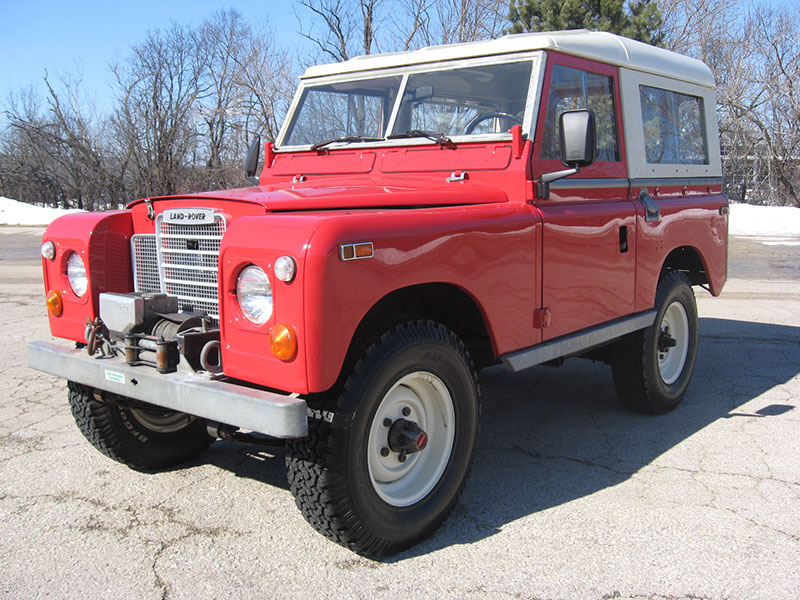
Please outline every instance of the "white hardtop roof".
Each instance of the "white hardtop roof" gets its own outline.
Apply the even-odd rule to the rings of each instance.
[[[594,32],[586,30],[572,30],[555,32],[512,34],[495,40],[427,47],[413,51],[360,56],[345,62],[308,67],[302,79],[371,70],[375,70],[478,57],[509,54],[540,50],[551,50],[632,69],[669,77],[713,88],[714,82],[710,69],[701,61],[607,32]]]

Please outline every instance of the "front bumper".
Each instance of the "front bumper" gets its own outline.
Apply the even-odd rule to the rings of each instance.
[[[28,344],[28,364],[32,368],[98,389],[122,395],[162,407],[279,438],[297,438],[307,435],[307,406],[303,399],[211,379],[192,373],[180,372],[161,374],[147,367],[128,366],[121,358],[92,358],[84,350],[72,349],[46,342],[35,341]]]

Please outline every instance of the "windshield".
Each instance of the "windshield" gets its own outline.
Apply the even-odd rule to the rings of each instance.
[[[507,132],[514,125],[523,123],[532,71],[532,60],[438,70],[360,79],[305,87],[281,145],[295,146],[328,144],[333,141],[354,142],[397,137],[422,137],[434,133],[446,136],[464,136]]]
[[[450,136],[505,132],[512,126],[523,122],[531,71],[531,62],[489,65],[410,75],[393,133],[399,133],[410,130],[422,130],[435,131]]]
[[[353,81],[310,87],[304,91],[284,143],[288,145],[316,144],[328,140],[353,136],[358,137],[381,138],[385,136],[389,118],[402,81],[401,76]]]

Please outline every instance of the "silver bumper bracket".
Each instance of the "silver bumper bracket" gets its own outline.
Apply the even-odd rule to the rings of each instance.
[[[118,394],[166,408],[279,438],[297,438],[307,435],[307,406],[303,399],[207,378],[197,374],[182,372],[160,374],[151,368],[130,366],[118,358],[91,358],[84,350],[72,349],[42,341],[28,343],[28,364],[32,368],[98,389]]]

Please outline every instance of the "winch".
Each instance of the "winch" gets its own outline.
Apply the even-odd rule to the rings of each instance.
[[[86,331],[87,351],[91,356],[98,352],[104,355],[116,355],[123,352],[127,364],[150,366],[162,373],[176,372],[182,363],[181,358],[185,359],[185,368],[195,371],[205,371],[215,374],[222,373],[219,328],[214,326],[214,320],[204,313],[178,312],[178,299],[174,296],[156,292],[135,292],[131,293],[101,293],[99,297],[100,317],[93,322],[88,322]]]

